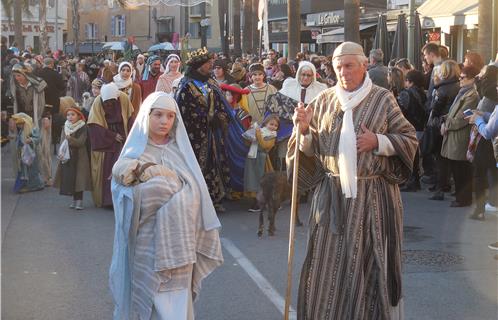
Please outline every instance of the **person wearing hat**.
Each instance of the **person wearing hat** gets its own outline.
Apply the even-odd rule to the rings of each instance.
[[[160,76],[162,75],[161,71],[161,59],[158,55],[153,55],[148,58],[143,74],[142,79],[139,84],[141,88],[142,94],[142,101],[151,93],[156,91],[156,87]]]
[[[85,117],[80,108],[74,104],[65,110],[66,120],[60,139],[61,145],[58,156],[59,160],[55,176],[54,187],[59,189],[61,195],[72,196],[73,200],[69,207],[78,210],[83,210],[83,191],[92,191],[92,184],[90,172],[90,165],[87,147],[87,127],[85,121]],[[68,160],[61,153],[63,146],[70,155]]]
[[[82,99],[83,93],[90,89],[90,79],[88,75],[85,71],[85,64],[79,61],[76,65],[76,70],[71,76],[68,83],[69,93],[77,103],[81,103]]]
[[[142,102],[141,89],[140,85],[132,81],[132,77],[133,69],[132,64],[126,61],[124,61],[119,64],[118,70],[118,74],[113,77],[113,81],[118,87],[121,91],[127,94],[133,106],[134,110],[133,116],[135,117],[138,113],[140,106]]]
[[[38,129],[39,141],[35,150],[38,154],[39,166],[43,181],[48,185],[52,184],[51,155],[51,148],[52,138],[51,133],[52,121],[50,112],[46,107],[44,90],[48,84],[42,79],[34,76],[26,65],[17,64],[12,67],[12,76],[10,88],[14,103],[13,108],[13,113],[23,113],[28,115],[32,120],[34,128]]]
[[[205,47],[189,53],[185,75],[180,82],[179,87],[175,95],[187,131],[195,154],[207,183],[211,197],[217,211],[221,212],[225,210],[221,204],[229,184],[230,175],[225,144],[225,132],[230,119],[230,107],[223,96],[223,92],[219,88],[215,80],[210,77],[213,64],[213,55]]]
[[[87,123],[91,149],[92,193],[94,202],[97,207],[108,206],[112,206],[111,186],[109,178],[114,164],[118,158],[129,131],[133,122],[133,107],[127,94],[119,90],[115,83],[110,83],[102,86],[100,95],[96,97],[90,112]]]
[[[175,54],[170,54],[166,60],[165,72],[160,76],[156,86],[156,91],[160,91],[168,93],[173,93],[173,83],[174,81],[183,77],[183,75],[180,70],[181,68],[181,60],[179,56]]]
[[[250,65],[249,70],[250,78],[252,83],[246,88],[250,90],[250,94],[248,96],[248,110],[253,122],[257,122],[261,124],[265,114],[265,104],[269,97],[277,92],[277,89],[273,86],[265,82],[266,75],[264,66],[259,63],[254,63]]]
[[[13,155],[14,164],[13,166],[16,179],[14,186],[14,192],[21,193],[42,190],[45,185],[40,173],[39,166],[39,153],[37,151],[40,141],[40,136],[39,129],[34,125],[32,117],[23,112],[19,112],[14,114],[11,118],[12,123],[11,138],[14,141],[13,146],[14,150]]]
[[[133,78],[135,82],[139,82],[142,78],[145,67],[145,56],[142,54],[138,54],[135,61],[134,67],[134,71]]]
[[[235,81],[232,76],[228,73],[228,66],[226,61],[221,59],[218,59],[214,61],[213,66],[213,72],[214,78],[218,84],[224,83],[227,84],[233,84]]]
[[[302,268],[298,296],[297,319],[403,319],[402,265],[403,206],[398,185],[410,177],[414,158],[418,145],[415,129],[404,117],[393,95],[388,90],[373,84],[367,72],[367,59],[360,44],[352,42],[344,42],[336,48],[333,54],[333,63],[338,79],[337,85],[322,92],[305,107],[301,102],[294,112],[293,120],[296,128],[291,136],[287,158],[287,170],[292,171],[296,144],[300,149],[299,178],[299,190],[310,190],[314,188],[306,258]],[[296,141],[297,129],[302,133],[300,141]]]

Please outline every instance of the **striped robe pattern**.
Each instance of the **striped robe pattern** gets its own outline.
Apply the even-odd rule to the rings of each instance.
[[[132,319],[151,319],[154,295],[160,291],[169,291],[190,288],[194,299],[200,293],[201,281],[223,262],[218,230],[204,231],[200,211],[200,191],[175,142],[173,141],[161,146],[148,143],[143,154],[138,158],[139,163],[154,162],[173,170],[170,177],[157,176],[134,187],[134,203],[140,203],[140,209],[133,212],[139,213],[138,224],[131,228],[137,232],[133,244],[132,265]],[[135,159],[120,159],[115,166],[115,173],[119,176],[119,168],[128,168],[127,162],[136,164]],[[189,306],[174,306],[180,308]]]
[[[333,87],[324,91],[311,102],[314,112],[310,128],[313,138],[314,156],[308,157],[301,151],[299,169],[299,186],[301,190],[315,189],[311,207],[308,248],[301,274],[298,297],[298,320],[329,320],[402,319],[401,260],[402,232],[402,217],[403,209],[398,184],[406,180],[410,175],[417,144],[414,127],[404,118],[393,96],[389,91],[374,85],[370,93],[353,111],[353,120],[356,133],[361,133],[361,124],[365,124],[372,132],[386,135],[396,151],[396,156],[389,157],[376,155],[372,152],[358,154],[357,161],[358,194],[356,199],[345,199],[341,190],[338,165],[338,149],[343,113]],[[287,155],[287,169],[292,170],[296,140],[294,132],[289,142],[289,151]]]

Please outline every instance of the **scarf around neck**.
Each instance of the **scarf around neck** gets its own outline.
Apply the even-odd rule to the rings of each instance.
[[[64,132],[66,136],[68,136],[74,133],[84,126],[85,124],[86,123],[82,120],[79,120],[76,122],[74,124],[67,120],[66,121],[64,127]]]
[[[123,89],[130,87],[132,84],[132,79],[131,77],[126,80],[123,79],[120,74],[116,74],[113,78],[113,81],[117,86],[120,90]]]
[[[340,137],[339,144],[339,157],[338,164],[342,191],[346,198],[356,198],[357,194],[357,160],[356,135],[353,120],[353,109],[361,103],[368,95],[372,88],[372,82],[367,72],[365,78],[360,88],[352,92],[347,91],[338,85],[335,86],[335,93],[341,105],[341,109],[344,113]]]

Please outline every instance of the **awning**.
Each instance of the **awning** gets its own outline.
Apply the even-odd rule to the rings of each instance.
[[[468,29],[474,28],[478,23],[478,4],[479,0],[454,0],[450,1],[432,0],[427,0],[417,9],[422,19],[422,28],[441,28],[443,32],[448,33],[450,32],[450,26],[466,25]]]
[[[327,32],[322,34],[318,35],[316,39],[317,44],[328,43],[339,43],[344,42],[344,28],[342,27]],[[359,29],[361,31],[377,25],[376,21],[375,23],[360,24]]]

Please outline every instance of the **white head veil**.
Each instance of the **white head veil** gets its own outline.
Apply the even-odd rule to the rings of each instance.
[[[113,78],[113,82],[117,85],[119,89],[127,88],[131,86],[132,84],[132,80],[134,69],[131,63],[127,62],[128,61],[125,61],[121,62],[118,68],[118,72]],[[121,77],[120,73],[121,69],[125,66],[129,66],[131,73],[130,77],[126,80],[125,80]]]
[[[169,67],[171,60],[175,59],[181,64],[181,59],[178,55],[174,54],[171,54],[167,57],[166,62],[165,69],[165,73],[169,73],[170,69]],[[181,72],[180,71],[181,66],[182,65],[180,65],[177,71],[177,72]]]
[[[201,192],[201,203],[202,217],[205,231],[221,227],[221,225],[218,219],[202,173],[192,148],[177,104],[174,98],[169,94],[162,92],[154,92],[147,97],[142,104],[122,150],[119,158],[127,158],[136,159],[140,157],[144,151],[148,140],[149,124],[149,116],[152,109],[157,108],[173,111],[176,113],[176,122],[173,128],[175,130],[172,134],[186,163],[197,182]]]

